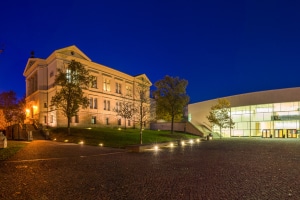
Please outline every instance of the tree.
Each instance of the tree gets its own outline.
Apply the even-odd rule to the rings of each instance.
[[[234,127],[234,123],[231,118],[230,113],[230,103],[227,99],[221,98],[222,99],[218,99],[218,103],[217,104],[212,106],[208,116],[207,117],[207,118],[212,125],[216,125],[219,126],[220,130],[220,139],[221,137],[223,128],[232,128]]]
[[[4,130],[6,127],[6,122],[4,114],[2,109],[0,109],[0,130]]]
[[[16,112],[15,110],[16,117],[16,121],[18,121],[20,123],[24,123],[24,121],[26,117],[25,111],[26,107],[26,103],[25,96],[22,97],[22,98],[18,100],[17,105]]]
[[[8,125],[13,123],[15,114],[15,110],[17,107],[17,99],[16,94],[13,90],[6,92],[2,92],[0,95],[0,109],[4,110],[3,111],[4,116],[6,124],[8,124]]]
[[[136,114],[137,112],[136,118],[137,116],[136,120],[139,125],[140,133],[140,144],[142,144],[142,140],[143,126],[149,121],[150,115],[150,99],[149,88],[151,85],[151,83],[145,79],[143,78],[138,82],[137,91],[136,89],[137,94],[137,98],[136,96],[137,101]]]
[[[167,75],[163,79],[156,82],[155,85],[157,89],[153,94],[156,101],[157,111],[157,115],[160,116],[164,116],[165,119],[167,119],[169,114],[171,121],[171,133],[173,133],[174,122],[175,118],[182,118],[184,111],[185,106],[187,105],[189,101],[189,97],[186,93],[186,88],[188,84],[188,81],[184,79],[180,79],[179,77],[172,77]]]
[[[93,79],[89,74],[88,70],[79,62],[72,60],[70,64],[66,67],[58,68],[58,73],[55,78],[55,85],[59,87],[57,93],[52,97],[51,101],[51,105],[56,107],[57,109],[61,109],[64,116],[67,117],[68,134],[71,134],[70,130],[70,126],[71,118],[77,114],[81,106],[83,109],[88,107],[89,103],[88,97],[84,96],[83,90],[88,89],[89,86]]]
[[[130,100],[123,97],[122,101],[117,103],[117,107],[113,109],[117,114],[117,116],[119,116],[125,119],[125,130],[126,128],[126,120],[130,120],[133,117],[137,110],[133,105],[132,99],[130,102]]]
[[[2,120],[4,119],[5,120],[1,123],[6,125],[5,126],[18,123],[23,123],[25,118],[25,97],[19,100],[17,100],[16,93],[13,91],[7,91],[9,92],[4,92],[0,93],[0,107],[2,114],[3,115]]]

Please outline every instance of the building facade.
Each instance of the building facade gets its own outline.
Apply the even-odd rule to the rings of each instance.
[[[132,103],[133,106],[137,106],[140,99],[139,88],[141,84],[146,85],[146,95],[150,98],[150,90],[151,82],[145,74],[134,76],[129,75],[119,71],[91,61],[80,49],[73,45],[68,47],[56,50],[46,59],[36,58],[29,58],[23,74],[26,79],[26,119],[25,123],[37,123],[44,126],[53,127],[62,127],[67,126],[67,119],[61,111],[51,106],[51,100],[58,90],[60,88],[54,84],[57,71],[58,68],[66,66],[73,60],[81,63],[95,79],[88,90],[83,92],[90,100],[90,104],[88,108],[79,110],[78,114],[72,118],[71,125],[73,127],[121,126],[125,126],[125,120],[127,127],[134,127],[138,119],[138,113],[131,119],[126,120],[117,115],[115,110],[119,108],[124,100]],[[151,106],[146,103],[142,106],[148,107]],[[145,123],[145,128],[149,125]]]
[[[255,92],[231,96],[222,98],[229,100],[231,104],[230,115],[235,124],[233,129],[223,129],[221,135],[225,137],[253,137],[276,138],[298,138],[298,134],[300,131],[300,87],[292,88]],[[189,115],[189,121],[206,133],[213,132],[220,134],[219,128],[211,125],[207,119],[211,106],[217,104],[217,99],[216,99],[196,103],[188,105]]]

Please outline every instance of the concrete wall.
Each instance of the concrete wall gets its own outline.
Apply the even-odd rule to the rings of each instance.
[[[176,122],[178,123],[174,123],[173,130],[176,131],[184,132],[193,134],[198,135],[202,137],[204,136],[204,134],[192,124],[188,122]],[[161,123],[151,123],[150,125],[150,129],[153,130],[171,130],[171,122],[163,122]]]

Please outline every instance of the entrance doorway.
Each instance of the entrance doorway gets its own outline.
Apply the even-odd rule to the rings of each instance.
[[[283,138],[284,136],[283,129],[275,129],[274,132],[274,137],[277,138]]]
[[[262,132],[262,137],[265,138],[270,138],[271,136],[271,130],[269,129],[263,129]]]
[[[290,138],[297,138],[297,133],[295,129],[288,129],[287,132],[287,137]]]

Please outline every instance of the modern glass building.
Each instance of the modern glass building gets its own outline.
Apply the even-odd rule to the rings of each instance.
[[[254,137],[277,138],[298,138],[298,134],[300,131],[300,88],[287,88],[289,89],[272,90],[225,97],[221,97],[228,99],[231,103],[230,115],[235,124],[233,129],[222,129],[222,137]],[[207,134],[210,131],[220,134],[220,129],[216,126],[211,126],[206,118],[209,113],[211,106],[217,103],[217,99],[216,99],[189,105],[189,119],[191,123]]]
[[[261,137],[290,138],[297,138],[297,130],[299,130],[300,113],[299,108],[300,102],[282,102],[284,103],[265,104],[261,104],[248,106],[232,107],[231,110],[231,117],[235,124],[234,129],[227,129],[221,134],[228,137],[239,136],[245,136],[250,137],[257,136]],[[212,127],[214,132],[218,132],[220,128],[216,127]]]

